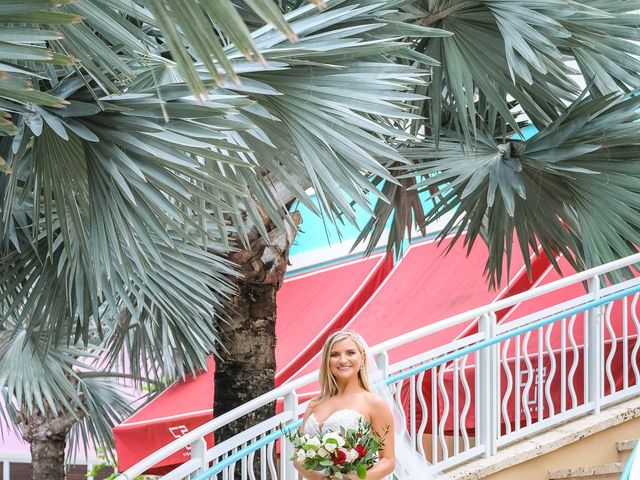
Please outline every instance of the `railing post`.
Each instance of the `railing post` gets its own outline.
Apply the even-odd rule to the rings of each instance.
[[[476,384],[476,412],[475,416],[476,442],[482,442],[484,446],[484,456],[489,457],[496,454],[497,450],[498,422],[499,397],[498,372],[498,358],[499,350],[497,344],[490,347],[484,348],[477,353]],[[496,325],[496,315],[492,312],[480,317],[478,325],[479,332],[485,339],[494,338]]]
[[[285,437],[281,437],[280,460],[280,464],[281,480],[298,480],[298,473],[293,464],[289,459],[293,456],[293,447]],[[284,396],[284,412],[290,412],[292,421],[293,420],[297,419],[299,413],[298,396],[294,390]]]
[[[389,364],[389,358],[388,353],[385,351],[377,354],[374,359],[375,359],[376,365],[379,372],[380,378],[376,380],[384,381],[387,375],[388,368]]]
[[[588,341],[585,341],[585,349],[587,350],[586,369],[587,382],[585,384],[586,402],[593,402],[593,413],[597,415],[600,411],[600,407],[602,392],[602,366],[603,340],[602,307],[596,307],[587,311],[587,337]],[[596,300],[600,298],[600,278],[596,275],[589,280],[589,292],[592,296],[592,300]]]
[[[389,357],[387,351],[382,351],[374,356],[374,360],[378,371],[372,370],[377,374],[368,379],[372,382],[372,386],[376,382],[385,382],[388,373],[389,361]],[[392,473],[382,480],[391,480],[396,478]],[[392,394],[390,400],[393,401]]]
[[[201,437],[193,442],[190,447],[191,455],[191,459],[195,459],[200,460],[198,464],[197,469],[194,473],[198,474],[203,472],[209,467],[205,459],[205,454],[207,449],[207,445],[205,440]]]
[[[10,480],[10,463],[7,459],[3,460],[3,480]]]

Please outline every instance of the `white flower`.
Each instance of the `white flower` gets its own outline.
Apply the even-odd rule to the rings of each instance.
[[[319,448],[321,445],[320,439],[316,437],[310,437],[305,443],[305,445],[307,445],[311,446],[315,448]]]
[[[338,448],[338,445],[334,443],[326,443],[324,446],[324,447],[327,451],[331,453],[332,452]]]
[[[330,455],[330,453],[325,449],[324,448],[320,448],[318,451],[318,455],[322,458],[328,458]]]
[[[322,437],[322,442],[326,444],[327,440],[332,439],[336,441],[339,447],[341,447],[345,445],[345,439],[339,433],[335,432],[329,432]]]
[[[345,450],[346,454],[347,462],[352,462],[357,459],[359,458],[359,456],[358,452],[354,449],[347,449]]]
[[[306,453],[303,449],[299,449],[296,453],[297,460],[302,462],[307,458],[307,454]]]
[[[310,449],[306,451],[306,458],[311,459],[317,458],[318,456],[318,451],[314,449]]]

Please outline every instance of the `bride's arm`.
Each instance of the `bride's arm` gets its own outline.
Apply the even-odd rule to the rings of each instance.
[[[302,476],[304,478],[308,480],[326,480],[326,477],[319,472],[307,470],[302,467],[302,463],[298,461],[294,461],[293,464],[296,469]]]
[[[307,470],[302,467],[302,463],[294,460],[294,466],[298,472],[302,475],[302,477],[308,480],[326,480],[326,477],[319,472]]]
[[[394,471],[395,467],[394,430],[393,414],[382,397],[375,396],[372,399],[369,407],[370,419],[373,431],[384,439],[384,449],[379,452],[379,461],[367,471],[366,480],[379,480],[389,475]],[[352,480],[359,480],[356,474],[351,474],[344,477]]]
[[[322,475],[318,472],[304,469],[303,462],[297,461],[293,461],[293,464],[296,469],[302,476],[304,478],[308,480],[326,480],[326,477]],[[300,430],[304,432],[304,428],[307,421],[313,409],[318,403],[318,399],[314,397],[310,402],[307,408],[303,417],[303,422],[300,428]]]

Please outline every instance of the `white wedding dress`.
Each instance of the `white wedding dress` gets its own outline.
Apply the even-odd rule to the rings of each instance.
[[[338,409],[327,417],[322,424],[319,423],[317,418],[312,412],[308,419],[304,428],[304,433],[308,435],[316,436],[316,435],[334,431],[339,431],[340,427],[344,427],[346,429],[355,429],[358,427],[360,420],[364,418],[362,414],[352,409]]]

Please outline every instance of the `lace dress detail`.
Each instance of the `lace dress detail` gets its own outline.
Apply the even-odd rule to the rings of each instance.
[[[304,428],[304,433],[310,435],[317,435],[320,433],[324,433],[334,431],[338,431],[341,426],[347,429],[353,429],[358,427],[360,420],[364,418],[362,414],[354,410],[348,409],[340,409],[329,415],[322,425],[319,423],[315,415],[312,413],[308,418]]]

